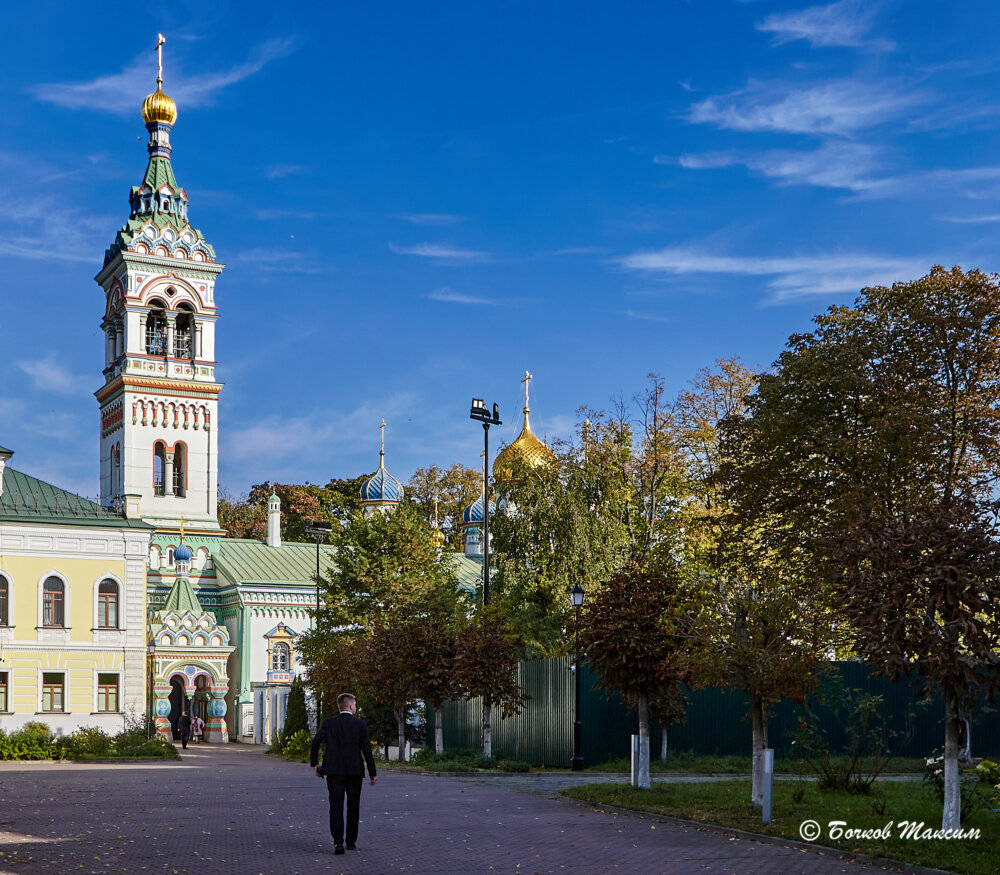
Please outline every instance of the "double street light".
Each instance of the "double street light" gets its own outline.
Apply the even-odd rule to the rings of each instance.
[[[581,672],[579,642],[579,610],[584,600],[584,589],[577,583],[570,592],[570,600],[575,610],[574,674],[575,686],[575,715],[573,744],[574,752],[571,767],[572,771],[582,771],[584,766],[582,751],[581,689]]]
[[[317,626],[318,624],[318,613],[320,606],[320,546],[322,538],[329,537],[332,533],[332,527],[330,523],[318,520],[315,520],[307,523],[304,530],[306,534],[314,535],[316,539],[316,598]]]
[[[489,590],[490,576],[489,553],[490,548],[489,539],[489,453],[488,449],[489,443],[488,437],[490,425],[501,425],[498,406],[495,402],[492,406],[492,414],[482,398],[473,398],[469,418],[483,423],[484,432],[483,506],[483,545],[484,565],[483,588],[483,606],[487,605],[489,601]]]

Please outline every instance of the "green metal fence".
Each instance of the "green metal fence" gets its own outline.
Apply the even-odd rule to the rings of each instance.
[[[574,692],[571,658],[524,660],[519,667],[519,680],[530,698],[523,713],[515,717],[493,720],[493,752],[507,759],[527,761],[535,766],[568,767],[571,760]],[[883,695],[881,714],[892,732],[891,745],[895,756],[924,757],[943,745],[942,705],[939,699],[921,700],[916,695],[920,679],[893,681],[869,675],[861,662],[833,662],[827,683]],[[739,691],[711,689],[690,692],[686,724],[668,728],[668,745],[673,750],[716,755],[749,755],[751,746],[746,697]],[[581,709],[583,728],[583,755],[588,765],[629,756],[630,735],[638,731],[636,716],[621,696],[597,688],[598,679],[585,661],[581,666]],[[444,703],[442,718],[446,749],[481,749],[481,700]],[[972,755],[1000,758],[1000,712],[982,707],[972,719]],[[790,700],[782,700],[775,708],[769,724],[769,744],[781,755],[790,753],[800,712]],[[809,701],[814,706],[831,751],[839,751],[846,741],[843,722],[813,697]],[[651,742],[659,747],[662,729],[653,726]],[[433,738],[433,717],[429,714],[428,738]]]

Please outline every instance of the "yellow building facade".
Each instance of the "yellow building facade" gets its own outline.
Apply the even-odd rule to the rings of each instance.
[[[58,734],[69,733],[83,726],[95,726],[112,733],[122,730],[129,715],[145,719],[147,704],[146,560],[152,528],[138,519],[130,519],[10,467],[12,452],[0,446],[0,728],[11,731],[32,720],[46,723]]]

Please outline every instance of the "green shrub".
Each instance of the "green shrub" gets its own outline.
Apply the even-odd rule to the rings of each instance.
[[[113,754],[113,741],[104,731],[96,727],[83,727],[75,732],[56,741],[53,746],[57,749],[61,758],[74,759],[82,757],[105,757]]]
[[[50,733],[47,725],[36,723],[31,723],[9,735],[0,730],[0,760],[41,760],[53,758],[53,750],[50,741]],[[41,727],[45,731],[40,731],[37,727]]]
[[[310,751],[312,739],[307,729],[301,729],[286,739],[282,745],[281,752],[284,756],[294,759],[301,759],[307,757]]]
[[[164,758],[179,758],[176,748],[172,743],[160,738],[156,738],[147,740],[141,745],[135,749],[135,752],[127,755],[133,756]]]
[[[519,773],[529,772],[531,767],[529,763],[523,761],[509,760],[502,760],[497,765],[497,769],[502,772]]]
[[[143,756],[138,752],[149,740],[146,727],[142,725],[138,725],[126,729],[116,735],[113,740],[115,753],[120,756]]]

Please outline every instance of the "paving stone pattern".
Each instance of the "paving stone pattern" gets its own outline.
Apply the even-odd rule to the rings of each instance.
[[[308,766],[266,756],[258,747],[205,745],[184,750],[180,764],[104,764],[0,763],[0,872],[17,874],[82,872],[175,873],[371,873],[643,873],[860,873],[871,868],[823,854],[730,837],[653,818],[608,814],[551,796],[555,785],[550,781],[541,795],[517,791],[529,785],[526,776],[511,784],[385,771],[374,788],[364,784],[359,849],[335,858],[329,832],[325,783],[313,776]]]

